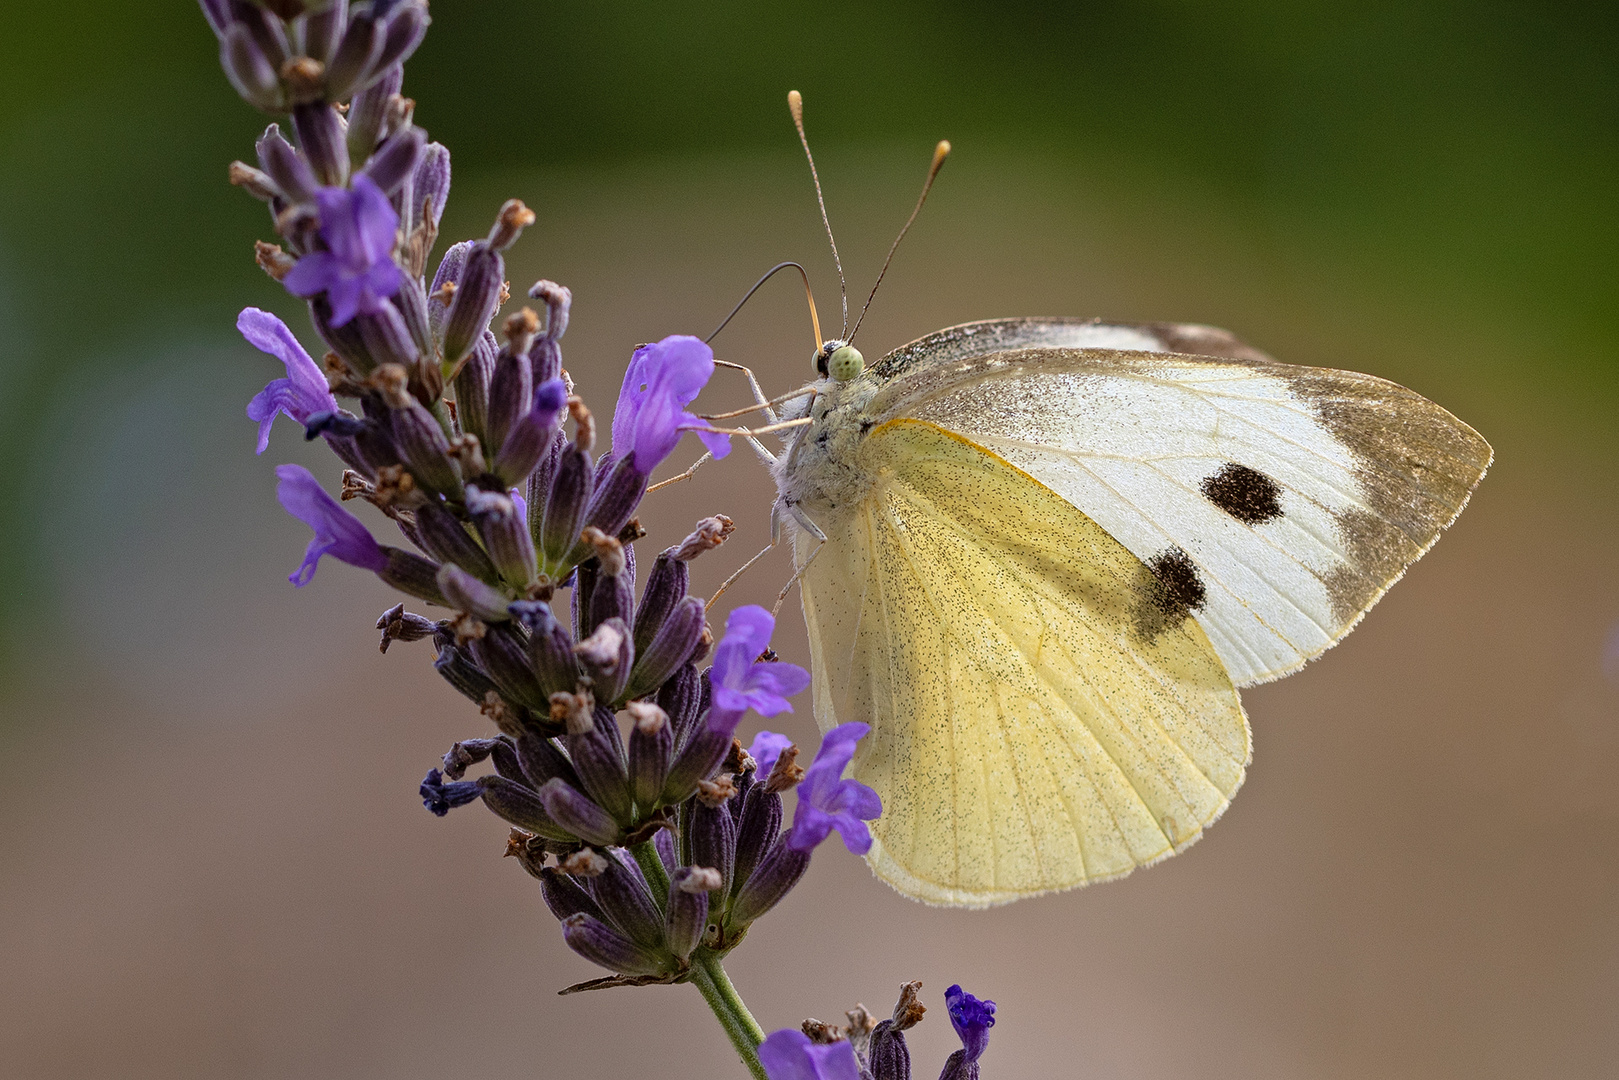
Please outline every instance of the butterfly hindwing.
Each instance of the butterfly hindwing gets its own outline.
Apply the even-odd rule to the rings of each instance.
[[[1454,518],[1490,462],[1490,448],[1473,430],[1421,396],[1370,375],[1278,364],[1213,328],[1166,324],[1123,326],[1056,320],[1011,320],[952,328],[897,350],[873,367],[882,384],[867,408],[871,420],[918,417],[961,435],[1026,471],[1100,525],[1183,597],[1238,686],[1280,677],[1337,642]],[[1219,356],[1170,353],[1170,348],[1202,350]]]
[[[878,426],[860,442],[859,469],[874,480],[862,498],[816,518],[828,541],[805,570],[803,596],[815,671],[816,714],[823,723],[862,720],[873,725],[854,762],[854,775],[884,799],[871,861],[877,873],[904,893],[934,903],[982,906],[1113,877],[1182,849],[1221,813],[1242,781],[1249,754],[1248,728],[1231,681],[1183,597],[1073,505],[999,457],[931,423],[901,418]],[[798,534],[801,561],[816,547],[812,537]]]

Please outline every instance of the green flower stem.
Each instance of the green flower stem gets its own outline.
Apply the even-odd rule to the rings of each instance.
[[[755,1080],[769,1080],[757,1055],[757,1047],[764,1039],[764,1033],[743,1002],[720,963],[720,957],[700,946],[691,959],[690,980],[699,990],[725,1030],[739,1056]]]

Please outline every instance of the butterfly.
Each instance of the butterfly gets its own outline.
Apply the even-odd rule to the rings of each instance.
[[[1374,376],[1280,363],[1211,326],[1028,318],[969,323],[925,336],[867,366],[853,346],[830,340],[818,351],[819,381],[782,410],[785,447],[774,463],[778,515],[791,539],[810,644],[815,718],[823,730],[855,720],[870,724],[851,774],[883,799],[868,860],[876,875],[903,894],[932,904],[983,907],[1118,877],[1186,849],[1228,808],[1251,760],[1251,735],[1237,689],[1287,675],[1340,640],[1457,516],[1492,460],[1491,447],[1470,427],[1422,396]]]

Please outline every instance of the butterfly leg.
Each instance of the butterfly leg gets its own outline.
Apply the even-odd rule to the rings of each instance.
[[[678,483],[691,478],[700,466],[712,458],[711,453],[705,452],[693,465],[681,473],[652,485],[646,489],[646,494],[650,494],[658,489]]]
[[[782,588],[772,608],[772,616],[778,612],[793,585],[797,583],[828,541],[822,529],[796,504],[778,498],[776,508],[785,507],[796,525],[811,535],[816,541],[815,547]],[[779,514],[773,511],[773,545],[781,541]]]
[[[715,360],[715,365],[741,371],[746,376],[756,404],[762,408],[770,424],[775,424],[779,419],[772,406],[771,401],[765,395],[753,372],[747,367],[727,361]]]

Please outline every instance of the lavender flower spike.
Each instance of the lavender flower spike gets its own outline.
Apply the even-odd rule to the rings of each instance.
[[[714,370],[713,352],[702,340],[686,335],[673,335],[635,350],[625,376],[612,422],[612,453],[620,461],[634,453],[636,470],[646,476],[676,448],[682,430],[707,423],[684,409],[707,383]],[[699,430],[698,435],[716,460],[729,454],[729,437]]]
[[[861,1080],[860,1069],[850,1041],[842,1040],[828,1044],[814,1044],[801,1030],[781,1029],[770,1034],[758,1048],[758,1058],[770,1080]]]
[[[275,416],[283,413],[301,426],[318,412],[334,412],[338,406],[321,371],[285,324],[273,314],[248,306],[238,316],[237,327],[247,341],[260,350],[283,361],[287,377],[272,381],[248,403],[247,416],[259,424],[257,454],[265,452]]]
[[[810,674],[804,669],[787,663],[754,661],[768,648],[775,621],[768,611],[757,605],[747,605],[733,610],[728,617],[724,637],[715,651],[710,678],[712,693],[709,727],[714,730],[727,723],[732,730],[749,707],[763,716],[773,716],[793,709],[786,698],[801,691],[810,683]]]
[[[827,732],[814,762],[807,770],[799,788],[792,829],[785,842],[795,851],[810,852],[836,828],[848,849],[854,854],[865,855],[872,845],[872,838],[865,821],[875,819],[881,812],[881,799],[872,789],[852,779],[842,779],[842,773],[852,759],[857,741],[870,731],[865,723],[852,722],[838,726]]]
[[[285,464],[276,468],[278,479],[277,498],[288,512],[311,527],[316,532],[306,551],[303,563],[288,579],[299,588],[312,580],[320,557],[328,554],[346,563],[379,573],[389,567],[389,558],[364,525],[327,493],[308,470],[299,465]]]
[[[981,1000],[966,992],[958,985],[953,985],[945,992],[945,1001],[952,1024],[964,1047],[950,1054],[939,1080],[978,1080],[979,1074],[978,1062],[988,1045],[988,1029],[994,1025],[996,1008],[994,1001]]]
[[[367,175],[355,175],[352,189],[322,187],[316,194],[320,223],[319,232],[328,249],[303,255],[282,282],[292,294],[308,298],[325,292],[332,311],[332,326],[344,326],[360,313],[374,314],[400,289],[404,276],[391,257],[400,219],[381,189]]]

